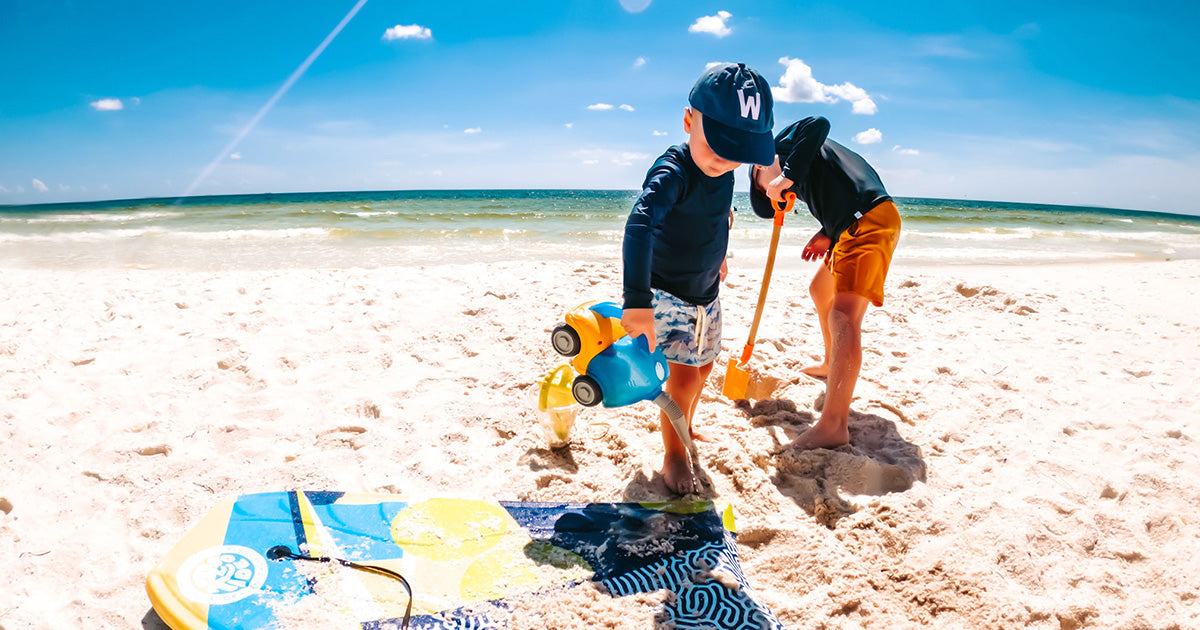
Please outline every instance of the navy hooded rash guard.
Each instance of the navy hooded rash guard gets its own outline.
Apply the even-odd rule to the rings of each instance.
[[[788,126],[776,136],[776,151],[780,158],[783,175],[795,183],[791,189],[808,207],[811,213],[822,226],[822,232],[835,242],[844,230],[877,205],[891,199],[877,173],[861,156],[827,137],[831,124],[823,117],[817,116],[803,119]]]
[[[642,190],[626,222],[623,246],[624,281],[624,308],[650,308],[652,304],[652,288],[664,290],[691,304],[706,305],[717,299],[720,281],[720,268],[726,256],[729,232],[729,216],[735,175],[731,172],[715,177],[706,176],[693,161],[687,144],[671,146],[648,170]]]

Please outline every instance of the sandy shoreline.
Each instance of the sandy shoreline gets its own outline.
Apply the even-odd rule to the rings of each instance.
[[[549,331],[565,310],[584,300],[619,298],[619,264],[542,262],[334,270],[197,272],[144,270],[16,271],[0,276],[6,303],[0,316],[0,559],[1,628],[160,628],[142,588],[146,573],[218,499],[241,493],[297,488],[525,500],[612,501],[663,497],[662,482],[653,477],[661,447],[651,406],[584,411],[570,450],[549,450],[527,396],[531,382],[562,360],[549,348]],[[851,424],[854,447],[797,456],[777,448],[809,423],[820,387],[797,372],[820,348],[807,292],[808,272],[776,274],[758,345],[760,365],[786,381],[778,398],[749,410],[732,407],[710,380],[696,423],[716,439],[700,448],[712,495],[735,503],[739,516],[739,551],[747,577],[788,628],[1200,628],[1200,456],[1200,363],[1197,356],[1200,261],[1018,267],[898,267],[888,281],[889,302],[866,316],[865,362]],[[736,265],[723,292],[726,350],[742,347],[762,266]]]

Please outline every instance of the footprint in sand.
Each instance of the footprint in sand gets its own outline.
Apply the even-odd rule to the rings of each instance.
[[[357,414],[362,417],[367,418],[379,419],[381,416],[381,409],[375,403],[363,400],[356,407]],[[361,432],[366,432],[363,428]],[[362,427],[354,427],[358,429]]]
[[[168,444],[160,444],[158,445],[147,446],[134,450],[137,454],[142,456],[169,455],[172,449]]]
[[[217,367],[222,370],[227,370],[235,368],[242,365],[248,356],[245,352],[239,350],[234,352],[230,353],[218,360]]]
[[[356,450],[360,449],[364,444],[362,440],[358,439],[362,435],[367,433],[367,428],[359,426],[350,425],[348,426],[342,426],[317,434],[319,444],[327,446],[346,446]]]

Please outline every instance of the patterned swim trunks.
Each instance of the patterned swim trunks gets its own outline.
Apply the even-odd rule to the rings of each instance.
[[[652,307],[654,312],[657,347],[662,350],[667,361],[692,366],[702,366],[715,361],[721,350],[720,343],[722,324],[719,298],[704,306],[693,305],[665,291],[653,289]]]

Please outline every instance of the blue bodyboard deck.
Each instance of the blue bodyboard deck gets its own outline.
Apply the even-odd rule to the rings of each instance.
[[[287,491],[243,495],[222,501],[175,546],[147,577],[147,590],[156,612],[174,630],[288,629],[292,620],[310,619],[317,613],[338,621],[321,624],[355,629],[399,628],[410,596],[393,578],[370,571],[334,570],[325,565],[281,556],[271,550],[282,546],[300,555],[332,557],[393,571],[404,576],[412,588],[412,628],[474,629],[507,627],[505,611],[535,601],[539,595],[593,581],[614,597],[667,590],[675,594],[666,598],[660,616],[678,628],[781,628],[779,621],[757,600],[738,563],[732,508],[706,502],[652,503],[540,503],[445,499],[410,500],[394,495],[329,492]]]

